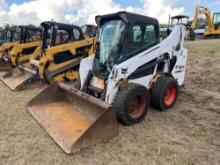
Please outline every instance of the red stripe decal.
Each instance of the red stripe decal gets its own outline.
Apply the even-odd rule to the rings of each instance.
[[[159,46],[147,52],[140,57],[142,57],[154,51],[159,48],[161,47]]]

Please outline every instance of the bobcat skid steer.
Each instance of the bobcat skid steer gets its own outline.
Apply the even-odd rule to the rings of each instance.
[[[81,28],[77,26],[73,25],[59,23],[52,21],[48,21],[41,24],[43,30],[42,35],[41,48],[39,53],[39,46],[36,50],[38,53],[34,52],[27,57],[23,54],[22,54],[15,59],[16,65],[17,67],[13,70],[4,75],[2,79],[5,84],[12,90],[21,90],[28,84],[33,84],[38,82],[42,82],[39,78],[48,83],[54,81],[75,80],[78,76],[78,69],[81,58],[85,57],[89,54],[94,54],[93,52],[94,38],[83,38],[83,34]]]
[[[160,43],[159,23],[156,19],[144,16],[126,12],[120,12],[112,14],[95,17],[99,28],[99,39],[96,45],[96,51],[95,56],[91,56],[82,60],[80,64],[80,80],[76,82],[75,87],[60,82],[51,86],[43,91],[27,104],[27,109],[32,115],[46,131],[66,153],[71,154],[81,149],[100,142],[114,136],[118,131],[118,126],[116,118],[125,125],[131,125],[142,121],[146,115],[151,101],[152,105],[158,109],[165,110],[172,108],[177,100],[179,86],[183,85],[186,67],[187,55],[187,51],[183,46],[185,29],[184,25],[177,25],[172,31],[169,36]]]
[[[5,41],[2,44],[1,42],[0,51],[0,71],[8,71],[13,69],[13,68],[9,60],[8,55],[10,51],[15,45],[19,44],[20,38],[20,29],[18,27],[14,27],[10,29],[7,32]]]

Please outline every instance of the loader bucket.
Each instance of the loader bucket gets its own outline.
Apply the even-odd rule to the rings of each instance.
[[[6,61],[2,59],[0,59],[0,71],[9,71],[13,69],[13,68],[9,61]]]
[[[97,99],[67,85],[62,83],[58,83],[50,86],[43,91],[38,95],[31,101],[27,104],[27,109],[42,127],[55,141],[67,154],[71,154],[89,146],[99,143],[110,138],[115,135],[118,131],[118,126],[116,118],[115,111],[112,106],[109,105],[102,101]]]
[[[16,91],[20,90],[27,84],[37,77],[36,74],[33,74],[26,71],[24,71],[18,68],[14,68],[14,69],[6,73],[1,79],[11,90]]]

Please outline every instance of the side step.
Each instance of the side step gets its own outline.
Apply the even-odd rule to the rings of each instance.
[[[37,73],[35,74],[22,70],[18,68],[16,68],[11,71],[10,71],[4,75],[1,79],[11,90],[16,91],[21,90],[25,85],[29,83],[33,80],[37,78]]]
[[[84,93],[67,85],[62,83],[58,83],[50,86],[43,91],[38,95],[31,101],[27,104],[27,109],[42,127],[55,141],[67,154],[71,154],[82,149],[101,142],[110,138],[118,133],[118,126],[115,111],[112,106],[105,103],[104,102]]]

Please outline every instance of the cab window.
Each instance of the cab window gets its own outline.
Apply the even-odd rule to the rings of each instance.
[[[130,45],[128,49],[128,53],[131,54],[138,52],[140,52],[156,44],[157,44],[157,33],[155,25],[149,24],[136,24],[138,25],[134,25],[131,27],[130,38],[129,45],[130,43]]]

